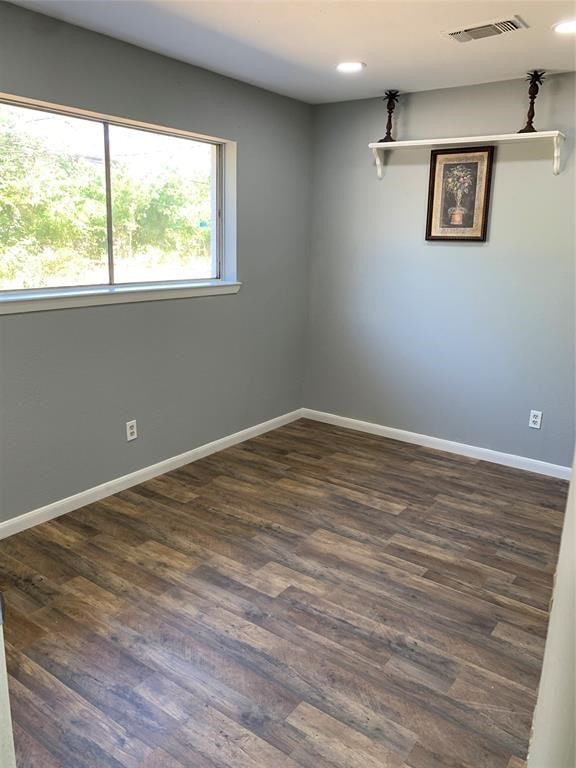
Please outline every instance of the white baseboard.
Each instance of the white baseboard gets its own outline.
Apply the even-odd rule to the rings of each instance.
[[[520,469],[531,472],[569,480],[571,476],[571,468],[566,466],[558,465],[529,458],[506,453],[411,432],[329,413],[303,408],[301,412],[301,417],[310,419],[350,429],[448,452]]]
[[[245,429],[196,448],[96,486],[0,523],[0,539],[2,539],[67,513],[141,483],[217,452],[278,428],[294,421],[301,417],[301,409],[294,411]]]
[[[77,509],[197,460],[290,423],[300,418],[307,418],[341,427],[470,457],[532,472],[569,480],[572,468],[451,441],[306,408],[302,408],[198,447],[194,449],[125,475],[0,523],[0,540],[7,537]]]

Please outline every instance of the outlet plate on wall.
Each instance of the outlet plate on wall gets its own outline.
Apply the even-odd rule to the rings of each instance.
[[[530,410],[529,425],[530,428],[539,429],[541,428],[542,415],[542,411],[534,410]]]
[[[126,423],[126,437],[127,441],[131,441],[137,439],[138,435],[137,428],[137,420],[132,420],[127,422]]]

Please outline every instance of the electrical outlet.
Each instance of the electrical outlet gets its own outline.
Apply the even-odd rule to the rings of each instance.
[[[529,425],[530,428],[539,429],[541,428],[542,415],[542,411],[534,410],[530,410]]]
[[[138,437],[137,426],[137,420],[132,420],[127,422],[126,423],[126,436],[128,442],[134,440]]]

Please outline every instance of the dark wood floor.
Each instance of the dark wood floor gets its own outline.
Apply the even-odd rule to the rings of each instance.
[[[561,481],[302,420],[0,542],[0,585],[7,597],[6,639],[19,768],[295,768],[520,768],[525,757],[540,669],[566,489]]]

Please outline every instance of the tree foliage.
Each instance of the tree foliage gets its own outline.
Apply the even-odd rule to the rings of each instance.
[[[58,152],[46,142],[21,130],[16,119],[9,114],[0,116],[0,289],[41,287],[45,285],[104,283],[108,281],[105,173],[102,161],[70,152]],[[161,172],[136,175],[129,163],[114,161],[111,166],[113,242],[115,258],[122,259],[126,268],[147,269],[156,264],[169,263],[185,268],[189,263],[210,260],[210,186],[208,177],[192,180],[176,168],[163,168]]]

